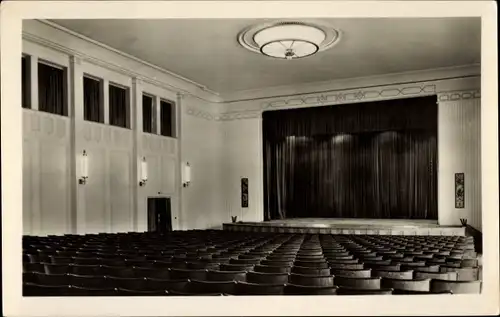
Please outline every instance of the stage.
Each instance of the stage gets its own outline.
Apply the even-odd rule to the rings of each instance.
[[[336,219],[326,218],[297,218],[293,219],[277,220],[259,222],[247,222],[223,223],[223,230],[233,231],[254,232],[298,233],[323,234],[388,235],[456,235],[465,236],[465,227],[459,226],[442,226],[438,225],[437,220],[415,220],[393,219],[352,219],[340,218]]]

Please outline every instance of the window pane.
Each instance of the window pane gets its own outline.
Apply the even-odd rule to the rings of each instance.
[[[84,93],[84,119],[88,121],[98,122],[103,123],[104,121],[103,110],[103,106],[101,96],[101,81],[87,77],[83,77]]]
[[[29,57],[24,56],[23,55],[21,64],[22,68],[22,81],[21,85],[22,91],[22,107],[25,108],[31,108],[31,96],[30,65],[30,61]]]
[[[162,100],[161,99],[160,117],[161,131],[161,135],[166,136],[173,137],[173,128],[174,124],[173,119],[173,104],[169,102]]]
[[[65,99],[66,93],[65,73],[63,69],[41,63],[38,63],[38,70],[39,110],[42,111],[65,116],[67,115],[67,104]]]
[[[129,112],[127,93],[127,89],[119,87],[113,85],[109,85],[109,107],[110,125],[127,128],[129,127]]]
[[[155,108],[153,102],[153,98],[147,95],[143,95],[142,101],[143,115],[143,132],[150,133],[156,133],[156,127],[154,117],[155,119]]]

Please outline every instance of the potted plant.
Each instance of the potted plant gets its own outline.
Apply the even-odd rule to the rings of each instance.
[[[460,221],[463,227],[466,227],[467,225],[467,219],[465,218],[460,218]]]
[[[237,216],[231,216],[231,219],[233,223],[236,223],[237,219]]]

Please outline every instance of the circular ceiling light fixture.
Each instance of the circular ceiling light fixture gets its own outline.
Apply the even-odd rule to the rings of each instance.
[[[238,36],[239,43],[244,47],[252,51],[260,53],[271,57],[289,60],[301,58],[309,56],[332,47],[338,41],[340,33],[338,31],[323,25],[310,23],[298,22],[274,22],[251,27],[241,32]]]

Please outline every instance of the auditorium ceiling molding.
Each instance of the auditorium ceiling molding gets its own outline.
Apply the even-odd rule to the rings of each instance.
[[[480,64],[481,50],[481,18],[469,17],[450,17],[446,18],[333,18],[301,19],[297,21],[306,25],[321,26],[321,31],[329,30],[316,53],[306,57],[289,60],[285,58],[271,58],[255,52],[256,48],[262,49],[253,37],[254,51],[244,48],[237,39],[245,39],[246,44],[253,44],[248,39],[251,34],[257,35],[262,26],[274,26],[282,21],[263,19],[179,19],[147,20],[97,19],[49,21],[63,31],[74,32],[88,39],[134,57],[165,71],[191,81],[201,89],[221,96],[221,102],[234,99],[225,96],[242,96],[250,92],[268,91],[276,87],[314,86],[318,84],[399,73],[405,73],[438,69],[447,69]],[[277,40],[275,32],[271,39]],[[320,41],[321,37],[311,40]]]

